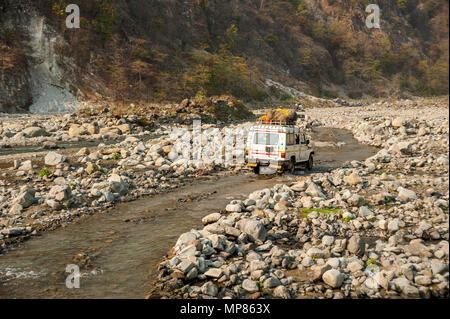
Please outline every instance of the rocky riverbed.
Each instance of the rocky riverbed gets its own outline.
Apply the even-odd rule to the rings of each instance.
[[[448,297],[448,98],[380,102],[363,106],[308,109],[303,125],[323,159],[309,176],[299,171],[295,182],[278,185],[249,194],[247,198],[234,200],[203,219],[205,227],[182,235],[160,266],[159,281],[151,296],[174,296],[188,298],[257,298],[278,297],[282,298],[431,297]],[[192,137],[192,124],[159,123],[150,125],[131,114],[117,118],[112,114],[99,112],[91,118],[70,114],[62,116],[22,116],[2,118],[0,128],[1,141],[8,151],[0,155],[0,254],[21,242],[89,215],[113,209],[117,204],[167,192],[200,179],[240,173],[245,167],[240,163],[229,164],[216,158],[221,145],[217,138],[225,135],[227,129],[235,129],[242,138],[251,122],[225,125],[202,124],[200,144],[203,151],[203,162],[186,159],[185,152],[191,142],[183,137]],[[363,159],[367,157],[341,139],[340,129],[347,129],[361,142],[377,147],[377,154],[365,160],[342,163],[341,158]]]
[[[329,126],[349,129],[359,141],[379,147],[378,153],[364,161],[352,161],[329,172],[320,172],[300,177],[292,184],[281,184],[249,194],[245,200],[233,200],[222,210],[206,216],[202,219],[204,227],[182,234],[159,267],[158,283],[149,297],[216,298],[414,298],[448,297],[449,255],[448,229],[449,225],[449,153],[448,98],[377,103],[362,107],[349,107],[307,110],[310,126]]]
[[[53,229],[66,224],[82,216],[102,211],[120,201],[129,201],[145,196],[157,194],[178,187],[203,176],[225,171],[229,174],[237,173],[244,165],[215,161],[214,151],[218,146],[210,135],[205,134],[201,142],[204,152],[212,151],[210,158],[204,156],[204,162],[194,161],[182,155],[190,141],[183,139],[192,135],[192,129],[170,126],[142,134],[135,134],[134,127],[127,123],[128,131],[122,132],[122,139],[113,144],[99,143],[96,147],[67,149],[4,155],[0,160],[0,237],[1,248],[5,249],[9,245],[40,234],[44,230]],[[213,128],[215,134],[222,136],[224,129],[236,128],[240,125],[229,125],[225,128]],[[144,139],[143,135],[148,136],[156,133],[160,137]],[[211,125],[203,125],[202,130],[207,133]]]

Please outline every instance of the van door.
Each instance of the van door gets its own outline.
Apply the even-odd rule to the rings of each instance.
[[[300,137],[300,143],[299,147],[300,151],[300,155],[301,161],[307,161],[308,159],[308,154],[307,149],[308,151],[308,147],[306,144],[306,137],[304,133],[299,133]]]

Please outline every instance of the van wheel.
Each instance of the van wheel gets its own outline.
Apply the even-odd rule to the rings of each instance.
[[[255,167],[253,169],[254,174],[259,174],[259,165]]]
[[[294,158],[291,158],[290,164],[289,167],[289,172],[293,175],[295,175],[295,165],[296,163]]]
[[[313,167],[313,157],[314,156],[310,155],[306,165],[307,170],[310,170],[311,171]]]

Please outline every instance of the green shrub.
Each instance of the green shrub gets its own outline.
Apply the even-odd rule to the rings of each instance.
[[[373,259],[371,258],[367,260],[366,265],[368,266],[372,265],[376,265],[376,261]]]
[[[40,172],[40,174],[39,174],[41,178],[45,176],[48,176],[52,174],[52,173],[49,169],[45,168],[43,168]]]
[[[121,157],[122,156],[118,153],[116,152],[112,154],[112,158],[115,160],[119,160]]]
[[[282,93],[280,96],[280,100],[282,101],[291,100],[292,98],[292,96],[290,94],[286,93]]]

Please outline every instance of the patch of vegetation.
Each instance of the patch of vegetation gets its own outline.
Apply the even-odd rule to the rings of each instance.
[[[52,173],[49,169],[45,168],[44,168],[40,171],[39,175],[42,179],[42,177],[51,175]]]
[[[367,260],[366,265],[368,266],[372,265],[376,265],[376,263],[375,259],[371,258]]]
[[[348,223],[353,219],[349,216],[348,216],[343,219],[346,223]]]
[[[208,54],[203,51],[196,51],[191,54],[193,60],[193,64],[189,71],[183,74],[183,85],[189,92],[191,96],[207,97],[215,95],[230,94],[237,97],[252,100],[263,100],[269,95],[258,87],[252,78],[256,79],[260,77],[255,71],[250,69],[244,58],[234,55],[235,39],[238,30],[233,24],[221,39],[221,43],[217,53]]]
[[[122,156],[118,153],[116,152],[112,154],[112,158],[115,160],[119,160],[121,157]]]
[[[281,101],[292,100],[292,96],[290,94],[286,93],[282,93],[280,96],[280,99]]]
[[[106,172],[104,168],[100,167],[99,166],[98,170],[100,173],[105,174]]]

